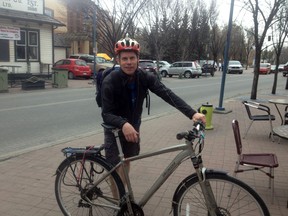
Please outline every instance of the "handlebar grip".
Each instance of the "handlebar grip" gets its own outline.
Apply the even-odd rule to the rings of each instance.
[[[176,135],[177,140],[181,140],[182,139],[186,136],[187,136],[187,132],[181,132]]]
[[[202,121],[198,121],[194,123],[194,127],[198,130],[197,131],[201,130],[205,130],[205,125]]]

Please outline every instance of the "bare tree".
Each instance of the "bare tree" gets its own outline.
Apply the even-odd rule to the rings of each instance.
[[[250,54],[254,47],[254,43],[253,28],[249,28],[251,29],[246,29],[246,35],[245,52],[246,68],[247,71],[249,63],[249,58]]]
[[[287,8],[285,7],[283,7],[277,14],[279,21],[273,25],[272,26],[272,40],[275,54],[276,58],[276,67],[272,89],[272,94],[276,94],[277,81],[278,75],[278,68],[280,61],[280,57],[284,43],[287,37],[288,31],[288,19]]]
[[[265,39],[268,28],[275,22],[275,16],[280,8],[284,6],[286,0],[281,0],[261,1],[261,5],[258,0],[245,0],[244,3],[246,10],[252,13],[253,20],[254,26],[254,31],[255,53],[255,59],[254,74],[252,87],[250,99],[256,99],[257,97],[257,92],[259,76],[259,72],[261,56],[262,49],[263,43]]]
[[[99,1],[97,7],[98,11],[97,12],[98,16],[97,17],[97,30],[102,36],[98,38],[98,44],[101,44],[102,48],[109,53],[114,55],[114,46],[117,41],[122,38],[127,34],[131,37],[135,38],[138,33],[138,28],[135,21],[140,19],[142,11],[145,7],[146,4],[150,2],[150,0],[125,0],[119,1],[113,0],[111,8],[106,1]]]
[[[210,33],[210,49],[213,56],[213,61],[214,59],[213,66],[214,68],[214,66],[218,61],[218,57],[220,53],[224,43],[224,39],[223,35],[222,35],[218,25],[217,24],[218,17],[219,13],[216,9],[216,2],[217,1],[213,0],[210,5],[208,13],[209,13],[209,22],[211,30]]]

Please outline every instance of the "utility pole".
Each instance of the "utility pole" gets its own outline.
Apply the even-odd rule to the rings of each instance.
[[[228,26],[227,36],[224,53],[224,69],[222,73],[222,77],[221,88],[220,93],[219,106],[215,108],[215,110],[220,111],[225,111],[225,108],[221,106],[223,106],[223,102],[225,83],[226,77],[228,65],[228,60],[229,54],[228,56],[230,44],[230,39],[232,27],[233,12],[234,6],[234,0],[231,0],[230,11],[229,21]]]
[[[93,77],[94,83],[96,86],[96,57],[97,53],[96,46],[96,6],[93,12],[93,53],[94,57],[93,68]]]

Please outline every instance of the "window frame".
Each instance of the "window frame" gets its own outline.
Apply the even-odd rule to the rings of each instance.
[[[15,61],[18,62],[39,62],[40,60],[40,31],[36,29],[20,29],[21,40],[15,41]],[[24,46],[24,54],[20,55],[21,50],[19,49]]]

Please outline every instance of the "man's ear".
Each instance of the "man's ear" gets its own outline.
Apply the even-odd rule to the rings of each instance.
[[[117,64],[119,64],[119,54],[118,56],[117,54],[116,59]]]

